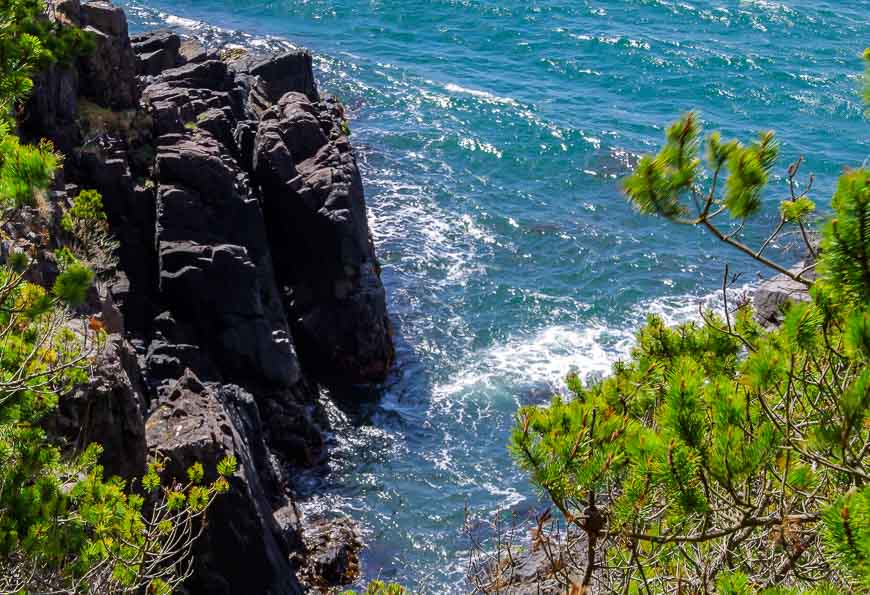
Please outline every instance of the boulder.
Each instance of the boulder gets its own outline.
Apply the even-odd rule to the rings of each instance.
[[[167,30],[158,30],[131,37],[132,48],[137,57],[137,74],[149,76],[157,75],[166,70],[178,67],[186,63],[180,52],[181,40],[177,34]]]
[[[236,72],[254,77],[255,82],[252,86],[252,92],[256,97],[257,102],[263,105],[270,105],[275,103],[288,92],[297,92],[306,95],[311,102],[319,101],[319,95],[313,73],[312,56],[308,51],[300,50],[287,52],[276,56],[262,57],[246,57],[233,63],[233,68]]]
[[[349,518],[336,518],[334,519],[311,519],[307,521],[304,539],[307,556],[307,566],[302,572],[315,587],[326,588],[349,584],[359,578],[359,552],[363,547],[358,528]]]
[[[81,4],[80,21],[82,27],[93,34],[97,46],[95,51],[81,59],[79,66],[81,93],[99,105],[113,109],[127,109],[136,107],[139,98],[138,85],[136,80],[137,62],[128,34],[127,20],[124,11],[110,2],[102,0],[94,0]]]
[[[111,335],[106,342],[105,348],[97,357],[91,377],[87,383],[77,386],[68,394],[62,396],[57,410],[46,423],[51,433],[66,437],[71,447],[78,451],[95,442],[103,446],[100,462],[107,476],[116,475],[129,480],[141,476],[145,471],[146,448],[144,414],[147,409],[146,394],[139,371],[135,352],[129,344],[118,335]]]
[[[794,280],[783,274],[778,274],[760,284],[753,294],[752,302],[756,318],[763,326],[778,326],[784,319],[784,309],[790,303],[798,301],[809,302],[811,298],[807,286]],[[796,275],[805,268],[806,263],[800,263],[790,271]],[[815,279],[815,273],[811,271],[806,275],[810,279]]]
[[[205,385],[188,370],[174,385],[149,417],[146,426],[148,445],[153,456],[165,459],[167,477],[184,477],[188,468],[196,462],[201,463],[206,473],[205,481],[214,481],[218,461],[227,456],[234,456],[238,463],[237,472],[229,478],[230,490],[215,500],[208,512],[208,521],[194,547],[194,573],[185,586],[190,592],[229,595],[255,593],[278,595],[303,593],[289,561],[291,546],[286,537],[287,527],[282,527],[276,519],[276,509],[286,516],[292,507],[276,488],[278,479],[270,476],[272,465],[267,459],[269,451],[262,441],[261,423],[253,397],[237,387],[218,389]]]

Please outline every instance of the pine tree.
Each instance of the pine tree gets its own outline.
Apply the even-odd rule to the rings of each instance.
[[[812,184],[798,185],[802,159],[787,168],[790,195],[779,204],[779,223],[756,249],[742,239],[743,224],[763,210],[763,195],[776,164],[778,149],[773,133],[765,132],[752,142],[724,141],[718,133],[708,135],[703,159],[699,118],[691,112],[669,127],[660,153],[644,157],[624,183],[626,196],[639,212],[706,229],[717,239],[809,288],[813,301],[788,305],[780,327],[766,331],[755,321],[749,303],[731,304],[723,287],[723,312],[702,312],[702,320],[670,328],[654,315],[647,320],[627,361],[617,362],[610,377],[587,385],[574,375],[568,379],[568,395],[556,397],[548,407],[521,408],[510,442],[511,454],[561,515],[578,547],[560,563],[559,579],[567,589],[617,592],[827,593],[870,590],[870,367],[870,169],[848,170],[839,181],[819,248],[810,239],[809,220],[816,207],[808,195]],[[814,261],[803,270],[791,270],[766,254],[776,238],[791,228],[803,240]]]
[[[70,309],[83,302],[97,274],[112,268],[115,245],[108,232],[100,194],[86,190],[74,199],[72,207],[63,217],[66,247],[55,254],[62,270],[50,290],[25,281],[31,259],[24,252],[13,252],[0,267],[0,592],[170,593],[190,574],[190,547],[205,525],[200,521],[213,499],[230,487],[226,478],[236,472],[236,463],[231,457],[218,463],[218,479],[205,484],[202,465],[193,464],[184,480],[165,479],[161,461],[152,461],[142,481],[134,487],[117,478],[106,479],[97,463],[101,448],[95,444],[78,454],[63,456],[59,445],[39,424],[56,406],[60,395],[88,379],[88,371],[106,338],[99,328],[74,333]],[[88,35],[78,29],[61,27],[45,18],[40,0],[0,0],[0,212],[4,221],[16,216],[21,208],[34,204],[52,183],[60,158],[48,142],[27,146],[13,133],[15,107],[31,91],[33,74],[50,63],[70,61],[93,45]]]

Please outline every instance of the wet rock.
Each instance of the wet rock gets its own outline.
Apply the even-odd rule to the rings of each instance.
[[[307,568],[303,571],[313,588],[326,588],[352,583],[359,575],[359,561],[358,554],[362,547],[362,543],[357,526],[348,518],[308,520],[304,539],[307,555]]]
[[[572,529],[568,536],[563,532],[557,533],[546,527],[543,534],[534,525],[524,524],[513,530],[513,535],[502,535],[503,544],[497,558],[488,556],[469,566],[469,581],[482,592],[497,592],[506,595],[556,595],[579,592],[586,561],[586,538],[578,529]]]
[[[277,395],[263,401],[261,405],[265,416],[269,442],[276,451],[289,463],[301,468],[309,468],[323,462],[326,452],[322,426],[314,419],[316,404],[310,401],[306,402],[297,395]]]

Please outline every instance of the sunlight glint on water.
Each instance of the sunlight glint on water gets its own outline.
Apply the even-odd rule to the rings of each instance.
[[[348,512],[365,526],[367,543],[365,577],[395,578],[419,590],[438,594],[462,591],[462,509],[531,511],[538,503],[509,461],[505,445],[516,406],[545,401],[569,370],[598,376],[630,349],[632,332],[651,311],[677,322],[696,316],[698,299],[715,295],[726,256],[750,286],[759,270],[697,233],[633,214],[619,196],[618,181],[640,154],[657,146],[667,123],[685,110],[699,108],[707,125],[741,137],[773,127],[783,141],[783,161],[805,154],[820,197],[829,194],[841,166],[861,164],[868,153],[858,86],[861,52],[870,42],[870,21],[863,1],[496,0],[177,0],[126,1],[133,30],[168,25],[242,46],[283,47],[287,41],[313,49],[322,86],[346,102],[365,180],[370,216],[397,333],[399,364],[377,403],[333,411],[336,425],[331,473],[306,479],[306,509]]]

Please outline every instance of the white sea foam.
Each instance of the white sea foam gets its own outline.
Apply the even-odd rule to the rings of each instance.
[[[434,394],[437,401],[451,401],[464,395],[474,395],[494,389],[501,391],[510,387],[521,389],[544,385],[554,388],[560,387],[566,375],[573,371],[588,379],[591,375],[607,373],[614,361],[628,352],[632,336],[630,331],[614,330],[598,324],[581,328],[576,328],[562,325],[549,327],[531,335],[519,335],[505,342],[471,355],[467,359],[472,365],[453,376],[448,382],[435,387]]]
[[[594,321],[572,325],[554,325],[532,334],[522,334],[463,358],[471,364],[453,376],[450,380],[435,387],[434,393],[436,400],[452,407],[451,401],[466,396],[505,390],[521,391],[546,386],[557,390],[563,387],[565,377],[570,373],[577,373],[585,380],[607,374],[617,360],[627,357],[634,343],[635,332],[643,323],[648,314],[660,315],[668,325],[673,325],[700,319],[700,308],[722,308],[721,291],[699,296],[681,295],[644,301],[631,310],[627,321],[622,325],[607,325]],[[731,308],[738,298],[751,291],[750,285],[728,291]]]
[[[508,97],[502,97],[486,91],[468,88],[452,83],[448,83],[443,87],[449,92],[459,94],[465,94],[470,95],[488,102],[498,103],[507,105],[516,106],[521,105],[515,99]]]
[[[161,16],[167,25],[180,27],[188,29],[195,30],[206,26],[204,22],[163,13],[159,16]]]

